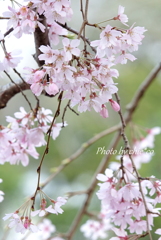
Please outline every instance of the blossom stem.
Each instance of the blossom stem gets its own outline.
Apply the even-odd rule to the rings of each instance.
[[[37,193],[40,189],[40,184],[41,170],[43,162],[45,158],[46,154],[48,154],[49,150],[50,137],[51,135],[52,128],[56,118],[59,116],[60,112],[60,108],[62,100],[63,92],[63,91],[59,94],[58,98],[58,102],[59,101],[57,109],[54,116],[51,124],[50,127],[47,132],[48,135],[47,142],[46,146],[41,159],[40,162],[40,163],[37,169],[38,176],[37,185],[35,192],[32,198],[33,200],[33,206],[32,206],[34,209],[35,200],[35,196],[36,198]]]

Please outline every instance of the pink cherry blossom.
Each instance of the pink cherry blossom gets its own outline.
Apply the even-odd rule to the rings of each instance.
[[[66,60],[69,61],[72,59],[72,55],[78,56],[80,55],[80,51],[79,48],[76,48],[79,46],[80,42],[80,40],[76,39],[70,41],[68,38],[64,38],[62,41],[64,47],[65,55],[66,53],[65,57],[66,55]]]
[[[40,51],[44,53],[39,55],[39,60],[44,60],[46,64],[51,63],[53,63],[55,59],[54,52],[51,48],[50,46],[45,46],[43,45],[38,49],[42,50]]]
[[[161,235],[161,228],[160,228],[156,230],[155,233],[159,235]],[[161,240],[161,236],[160,238],[157,240]]]
[[[5,17],[9,17],[10,18],[7,24],[7,27],[8,29],[12,27],[12,25],[14,29],[18,26],[19,20],[19,16],[15,9],[10,7],[10,6],[8,7],[9,11],[3,12],[3,16]]]
[[[125,8],[124,7],[120,5],[118,11],[118,13],[117,17],[112,18],[115,20],[118,20],[122,22],[124,25],[129,26],[125,23],[128,22],[128,18],[127,15],[124,14],[124,10]]]
[[[46,209],[47,212],[53,213],[57,215],[58,215],[58,213],[62,214],[64,212],[61,208],[61,206],[65,204],[67,202],[67,198],[59,197],[58,197],[56,201],[52,200],[50,201],[54,204],[51,205],[47,208]]]
[[[101,239],[99,238],[103,239],[107,238],[108,234],[107,236],[107,230],[111,229],[110,228],[110,225],[106,224],[105,223],[93,220],[89,220],[84,224],[82,225],[80,229],[83,233],[86,238],[89,238],[93,240]]]
[[[117,41],[117,37],[119,37],[121,35],[119,31],[115,30],[109,25],[107,25],[105,29],[104,29],[100,35],[102,48],[110,47],[110,46],[114,45],[114,46],[116,45],[118,40]]]
[[[19,50],[14,50],[14,51],[7,53],[6,51],[5,57],[3,61],[3,65],[6,71],[7,71],[11,68],[13,68],[17,67],[18,64],[22,58],[23,57],[19,57],[16,55],[18,55],[22,52]]]
[[[54,140],[58,137],[63,126],[67,126],[67,124],[65,121],[64,125],[61,123],[54,123],[53,128],[52,126],[52,131],[51,135]]]
[[[136,198],[137,198],[141,197],[138,184],[136,183],[127,183],[126,185],[121,188],[118,192],[118,195],[120,199],[122,198],[127,201],[130,201]]]
[[[42,223],[39,223],[38,226],[39,230],[40,228],[40,232],[39,232],[41,236],[42,239],[48,239],[51,235],[52,233],[56,231],[56,228],[49,219],[43,219]]]
[[[57,85],[53,82],[52,83],[52,79],[45,87],[45,91],[50,95],[56,95],[59,91],[59,89]]]
[[[3,219],[4,221],[8,219],[10,220],[8,227],[11,228],[15,227],[15,231],[23,234],[27,231],[25,230],[30,230],[32,232],[37,232],[38,230],[38,229],[31,221],[31,215],[30,217],[31,208],[33,204],[33,200],[31,199],[30,199],[24,203],[20,208],[13,213],[7,214],[6,215]]]
[[[59,42],[59,35],[67,35],[68,33],[68,31],[59,25],[55,22],[53,22],[49,30],[49,37],[51,44],[57,45]]]
[[[127,53],[124,51],[122,51],[122,54],[117,57],[115,63],[118,64],[116,63],[126,64],[127,62],[127,60],[129,60],[133,62],[133,61],[137,59],[132,55],[133,54]]]

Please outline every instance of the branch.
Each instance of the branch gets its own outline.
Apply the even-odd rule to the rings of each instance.
[[[59,165],[53,173],[47,178],[45,182],[41,184],[41,188],[45,187],[51,180],[67,166],[71,163],[81,155],[93,144],[103,137],[116,131],[120,129],[121,125],[119,124],[115,126],[110,128],[103,131],[93,137],[86,142],[82,144],[82,145],[79,149],[66,159],[62,160],[61,165]]]
[[[54,123],[56,118],[59,116],[60,112],[61,103],[62,101],[63,91],[59,94],[58,99],[58,104],[57,109],[54,116],[50,126],[46,134],[48,135],[47,139],[47,143],[41,159],[40,162],[40,163],[37,169],[38,177],[37,182],[37,186],[34,194],[32,198],[33,200],[33,204],[32,208],[34,209],[35,200],[37,193],[40,189],[40,183],[41,171],[42,165],[46,155],[48,154],[49,150],[49,145],[51,137],[52,129]]]
[[[30,89],[30,85],[24,82],[16,82],[16,85],[12,83],[10,83],[1,87],[0,90],[0,109],[4,108],[6,107],[9,100],[17,94],[21,92],[22,91]]]
[[[147,77],[142,83],[135,94],[131,102],[127,105],[126,110],[127,108],[127,111],[124,117],[125,122],[129,122],[131,118],[132,113],[135,111],[138,106],[140,100],[144,95],[146,91],[150,85],[156,77],[161,69],[161,63],[158,64],[158,65],[154,67]]]
[[[82,217],[87,211],[88,206],[92,197],[92,195],[97,184],[97,180],[96,177],[98,174],[99,173],[104,171],[108,162],[109,162],[111,156],[109,154],[103,158],[94,175],[89,188],[88,189],[88,193],[85,200],[83,205],[79,212],[78,213],[72,224],[70,229],[66,236],[68,240],[71,240],[82,218]],[[115,149],[120,139],[120,133],[119,131],[113,139],[108,149]]]
[[[141,194],[145,209],[146,213],[146,219],[147,231],[149,235],[150,240],[152,240],[151,231],[150,233],[149,223],[148,214],[149,212],[147,204],[145,198],[144,193],[142,188],[141,183],[139,172],[138,172],[135,164],[131,153],[130,152],[130,146],[129,141],[125,133],[125,129],[126,125],[125,126],[124,120],[122,115],[122,111],[120,107],[120,111],[118,113],[120,117],[122,125],[121,131],[121,135],[125,145],[124,150],[128,150],[128,155],[131,161],[133,168],[134,172],[135,171],[137,179],[139,186],[139,190]],[[122,173],[124,180],[124,168],[123,164],[124,152],[121,157],[121,167],[123,174]],[[120,101],[120,99],[117,93],[115,94],[118,104]],[[140,94],[139,95],[140,97]]]
[[[36,53],[34,54],[34,58],[36,61],[39,67],[43,65],[44,63],[44,61],[40,61],[38,57],[41,53],[41,50],[40,52],[39,47],[42,45],[46,45],[44,46],[50,45],[49,42],[48,34],[48,30],[47,26],[46,19],[43,14],[42,16],[41,14],[40,19],[40,23],[41,23],[46,27],[45,32],[42,32],[39,27],[36,28],[34,34],[35,45]]]

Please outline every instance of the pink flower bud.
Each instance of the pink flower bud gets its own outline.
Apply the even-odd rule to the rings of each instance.
[[[28,229],[31,223],[31,221],[27,216],[25,217],[24,226],[27,230]]]
[[[120,112],[120,105],[115,101],[111,99],[109,100],[114,111],[118,112],[119,110]]]
[[[108,111],[105,105],[103,103],[101,111],[99,112],[100,114],[103,118],[107,118],[108,116]]]

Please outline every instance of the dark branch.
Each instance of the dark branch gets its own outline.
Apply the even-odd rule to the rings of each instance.
[[[38,57],[41,53],[41,50],[40,52],[39,48],[41,45],[45,45],[45,46],[49,45],[48,30],[47,26],[46,19],[42,14],[40,17],[40,20],[41,18],[40,23],[41,23],[46,27],[45,32],[42,32],[40,28],[38,27],[36,28],[34,33],[35,47],[36,53],[34,54],[34,58],[36,61],[39,67],[43,65],[44,63],[44,61],[40,61]]]
[[[1,87],[0,92],[0,109],[5,108],[9,100],[17,94],[21,92],[22,91],[30,89],[30,85],[24,82],[19,82],[21,83],[17,83],[17,85],[16,85],[12,83],[10,83]]]

